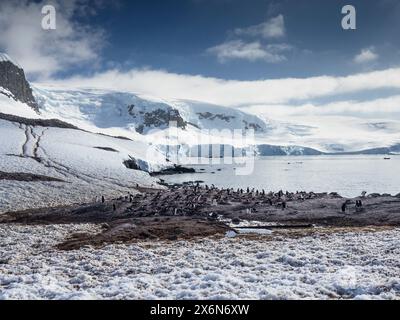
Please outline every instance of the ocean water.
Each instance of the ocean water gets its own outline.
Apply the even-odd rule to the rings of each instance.
[[[169,183],[181,183],[191,181],[202,181],[209,185],[213,184],[218,187],[247,188],[265,189],[267,191],[292,191],[337,192],[343,196],[350,197],[359,196],[364,190],[368,193],[388,193],[394,195],[400,193],[400,156],[390,156],[390,160],[384,160],[385,156],[363,155],[361,156],[304,156],[282,157],[261,157],[254,160],[254,170],[252,174],[244,176],[235,175],[239,166],[231,165],[195,165],[190,167],[195,168],[198,172],[194,174],[186,174],[160,177]]]

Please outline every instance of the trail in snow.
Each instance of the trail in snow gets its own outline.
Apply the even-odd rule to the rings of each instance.
[[[146,151],[144,143],[125,140],[68,129],[27,125],[0,119],[0,136],[5,138],[0,145],[0,170],[7,173],[36,174],[60,179],[66,182],[36,182],[3,180],[0,186],[0,213],[42,207],[65,205],[91,202],[100,195],[104,195],[110,198],[117,198],[130,192],[135,193],[136,184],[146,187],[155,184],[157,179],[152,177],[146,172],[127,169],[123,164],[130,153],[149,168],[157,171],[163,169],[163,164],[145,162]],[[96,146],[109,147],[119,152],[109,152],[95,148]]]
[[[24,130],[26,140],[25,141],[22,147],[22,151],[21,156],[24,157],[29,157],[28,145],[29,145],[30,140],[29,127],[21,124],[21,125]]]
[[[38,150],[40,146],[40,142],[44,134],[48,129],[47,128],[43,128],[37,129],[40,133],[35,132],[35,128],[31,126],[21,124],[19,128],[24,131],[25,137],[25,141],[22,146],[22,151],[20,155],[22,157],[26,158],[30,158],[40,163],[42,161],[41,160],[38,154]]]
[[[35,159],[39,159],[38,152],[39,147],[40,149],[40,144],[41,140],[45,133],[48,129],[49,128],[44,128],[40,129],[42,130],[40,134],[37,135],[34,131],[32,127],[31,128],[31,132],[32,136],[36,139],[33,150],[33,155]]]

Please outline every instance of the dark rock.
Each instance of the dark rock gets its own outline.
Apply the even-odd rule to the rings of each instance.
[[[108,147],[94,147],[95,149],[99,149],[104,151],[115,152],[117,153],[120,152],[112,148]]]
[[[243,122],[245,126],[245,130],[253,129],[255,132],[262,131],[262,127],[258,124],[252,123],[246,122],[248,121],[243,120]]]
[[[5,60],[3,61],[0,60],[0,86],[9,91],[11,95],[4,93],[0,93],[5,95],[15,100],[26,104],[31,107],[37,112],[39,111],[37,103],[33,95],[32,90],[25,76],[24,70],[10,61]]]
[[[330,197],[335,198],[342,198],[342,196],[341,196],[336,192],[331,192],[329,195]]]
[[[130,159],[124,161],[123,163],[128,169],[137,170],[141,170],[138,164],[136,159],[132,157],[130,157]]]
[[[31,182],[65,182],[63,180],[51,177],[41,175],[26,173],[16,172],[12,173],[4,172],[0,171],[0,180],[18,181]]]
[[[229,120],[235,119],[235,116],[228,116],[221,114],[213,114],[209,112],[206,112],[202,113],[197,113],[197,116],[198,114],[200,120],[205,119],[209,120],[213,120],[218,119],[229,123],[231,121]]]
[[[233,218],[232,221],[232,223],[237,225],[240,224],[241,220],[242,219],[237,218]]]
[[[178,110],[174,109],[166,110],[160,109],[150,112],[140,112],[140,115],[143,116],[143,124],[141,124],[136,127],[136,131],[141,134],[143,134],[146,128],[157,128],[168,127],[170,122],[176,122],[178,128],[186,129],[187,123],[181,116]],[[136,118],[136,114],[134,111],[134,106],[129,106],[128,109],[129,114]]]
[[[196,173],[195,169],[183,167],[179,165],[173,165],[175,166],[158,172],[151,173],[152,176],[163,175],[183,174],[190,173]]]
[[[29,119],[12,115],[8,115],[6,114],[0,113],[0,119],[9,121],[19,123],[30,126],[49,127],[61,128],[66,129],[71,129],[80,130],[80,129],[72,125],[62,121],[55,119]]]
[[[378,193],[372,193],[367,196],[369,198],[376,198],[382,196]]]

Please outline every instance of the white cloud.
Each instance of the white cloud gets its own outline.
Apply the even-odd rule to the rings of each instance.
[[[219,61],[223,63],[228,60],[235,59],[241,59],[251,61],[262,60],[266,61],[270,63],[275,63],[280,62],[286,60],[286,58],[282,53],[290,49],[290,46],[284,44],[268,45],[263,45],[258,41],[247,43],[241,40],[231,40],[233,41],[228,41],[214,47],[208,49],[207,51],[208,53],[216,55]]]
[[[362,49],[360,53],[354,57],[354,62],[360,64],[362,64],[374,61],[378,59],[379,57],[380,56],[376,53],[374,48],[365,48],[367,49]]]
[[[280,104],[272,105],[256,105],[245,108],[246,111],[259,115],[284,119],[289,119],[293,117],[322,116],[345,116],[369,117],[373,118],[378,117],[391,117],[395,114],[400,114],[400,95],[395,95],[389,97],[367,101],[352,101],[354,100],[331,102],[333,103],[319,104],[306,103],[297,106]]]
[[[279,38],[285,36],[285,24],[283,15],[279,15],[276,17],[272,18],[265,22],[257,25],[251,26],[247,28],[238,28],[233,32],[237,35],[242,36],[251,36],[256,37],[260,36],[266,39],[275,38]]]
[[[216,56],[221,63],[234,59],[240,59],[250,61],[252,62],[261,60],[270,63],[278,63],[286,60],[285,51],[291,50],[293,47],[285,43],[275,43],[265,44],[263,39],[282,38],[285,34],[285,25],[283,15],[279,15],[263,23],[245,28],[238,28],[233,31],[233,34],[241,38],[240,39],[230,40],[224,42],[216,46],[209,48],[206,52]],[[252,41],[244,40],[245,35],[246,36],[254,37],[259,39]]]
[[[175,98],[197,100],[225,106],[236,107],[255,105],[290,104],[296,101],[301,102],[316,98],[378,89],[391,88],[400,89],[400,68],[393,68],[384,70],[358,74],[345,77],[336,77],[324,76],[299,79],[295,78],[249,81],[224,80],[215,78],[171,73],[160,70],[140,70],[136,69],[124,72],[117,70],[110,70],[106,72],[96,74],[91,77],[76,77],[61,81],[56,81],[52,83],[76,87],[89,87],[102,88],[142,93],[163,98]]]
[[[102,1],[77,0],[69,1],[51,1],[57,10],[57,29],[46,31],[41,28],[42,15],[41,10],[44,4],[48,4],[48,1],[35,2],[24,0],[0,2],[0,28],[1,32],[0,43],[0,51],[4,51],[18,61],[30,76],[45,78],[69,67],[87,63],[95,64],[99,59],[98,51],[104,45],[104,37],[102,31],[74,21],[74,14],[94,14],[96,6]]]

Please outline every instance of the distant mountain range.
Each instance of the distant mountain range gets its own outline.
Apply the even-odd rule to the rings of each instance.
[[[239,110],[196,101],[180,100],[167,100],[124,92],[87,88],[70,89],[40,84],[30,86],[21,67],[5,54],[0,54],[0,98],[0,113],[28,118],[57,119],[73,126],[90,132],[122,137],[141,141],[146,144],[159,147],[163,151],[166,146],[176,143],[186,145],[188,150],[195,149],[200,145],[199,140],[202,136],[211,145],[233,144],[234,149],[240,147],[241,143],[228,142],[220,131],[236,129],[246,131],[253,129],[255,133],[255,142],[257,154],[263,156],[341,154],[392,154],[400,152],[399,143],[384,142],[380,145],[373,144],[371,148],[365,148],[368,144],[363,143],[357,144],[358,137],[354,136],[354,143],[348,145],[340,141],[321,139],[318,135],[318,128],[292,123],[286,123],[258,117]],[[369,133],[374,132],[378,135],[389,132],[393,137],[393,133],[400,132],[400,126],[379,122],[354,125]],[[171,121],[176,123],[179,136],[178,142],[170,141],[168,126]]]

